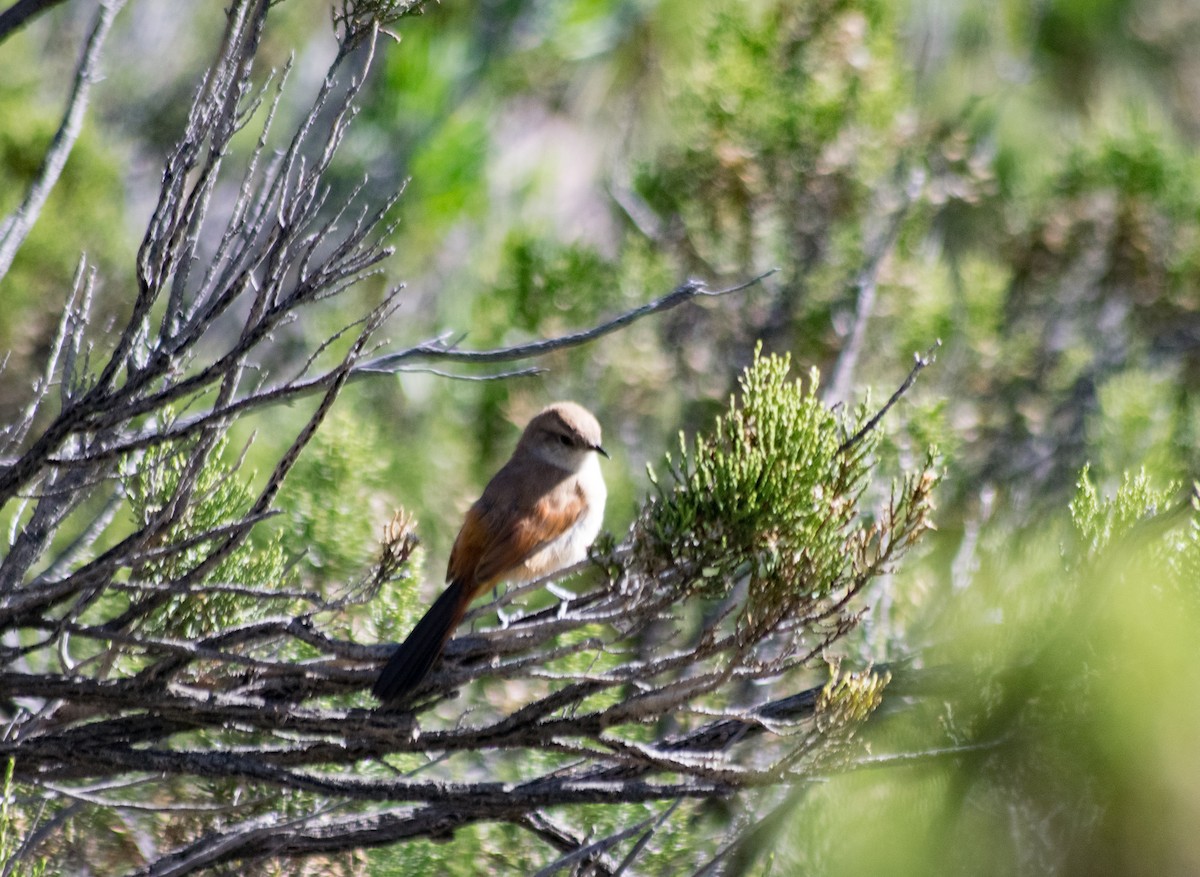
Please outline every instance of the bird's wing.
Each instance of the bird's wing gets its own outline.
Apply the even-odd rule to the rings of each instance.
[[[467,580],[475,593],[503,577],[540,549],[561,535],[577,522],[586,510],[584,498],[573,479],[564,479],[528,504],[503,504],[492,501],[495,492],[489,489],[468,512],[451,552],[447,576],[448,581]]]

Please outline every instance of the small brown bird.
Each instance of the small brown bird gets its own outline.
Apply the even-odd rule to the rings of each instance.
[[[430,670],[472,601],[500,581],[524,582],[545,576],[582,560],[600,529],[607,492],[596,454],[608,455],[601,445],[601,428],[592,414],[574,402],[560,402],[543,409],[527,425],[510,459],[496,474],[468,512],[452,548],[446,578],[448,586],[389,659],[372,689],[375,697],[384,702],[397,700],[415,689]]]

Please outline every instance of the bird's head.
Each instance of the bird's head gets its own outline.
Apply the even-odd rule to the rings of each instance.
[[[593,452],[609,456],[601,445],[601,428],[595,417],[583,407],[573,402],[558,402],[545,408],[527,424],[519,444],[542,459],[564,469],[576,471],[587,461]]]

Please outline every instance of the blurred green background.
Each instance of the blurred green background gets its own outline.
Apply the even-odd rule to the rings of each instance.
[[[353,385],[285,496],[279,537],[314,582],[348,577],[370,557],[383,524],[399,504],[417,514],[434,587],[462,512],[511,448],[520,424],[549,400],[573,397],[598,412],[612,456],[607,528],[620,535],[646,489],[645,466],[721,408],[756,344],[848,379],[849,401],[885,399],[907,374],[913,354],[941,341],[938,362],[888,418],[882,454],[898,462],[933,440],[945,464],[937,533],[870,594],[862,628],[842,649],[848,662],[893,666],[893,690],[846,765],[780,796],[741,802],[730,820],[775,816],[728,860],[748,874],[1200,874],[1200,706],[1196,637],[1200,582],[1195,515],[1138,524],[1182,502],[1200,461],[1200,5],[1191,0],[908,0],[492,0],[430,7],[383,53],[339,162],[335,186],[385,192],[412,178],[395,211],[397,252],[384,274],[290,330],[297,341],[334,332],[393,283],[408,284],[403,307],[384,333],[396,348],[451,330],[470,348],[502,345],[587,326],[698,276],[717,288],[777,267],[759,287],[652,318],[590,346],[547,357],[545,376],[477,384],[420,374]],[[10,352],[0,383],[0,412],[7,421],[26,398],[82,252],[100,269],[97,335],[130,304],[136,243],[156,196],[161,164],[220,31],[220,5],[137,1],[119,15],[83,134],[43,217],[0,289],[0,348]],[[90,5],[70,2],[0,45],[0,214],[20,199],[58,119]],[[273,65],[295,58],[281,117],[307,104],[334,50],[327,3],[291,0],[278,6],[262,57]],[[516,847],[511,831],[483,828],[454,842],[371,854],[376,870],[474,872],[475,850]],[[681,854],[648,864],[668,874],[706,845],[701,817],[675,827]],[[260,430],[249,461],[269,458],[271,431],[247,421],[244,435]],[[864,342],[849,365],[856,317],[867,303]],[[860,277],[876,261],[874,297],[866,302]],[[271,413],[300,424],[305,410]]]

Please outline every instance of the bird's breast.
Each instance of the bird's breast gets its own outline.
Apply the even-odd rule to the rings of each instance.
[[[525,581],[536,579],[577,563],[586,558],[588,549],[598,534],[602,525],[606,498],[606,490],[597,458],[593,455],[587,459],[576,476],[574,488],[584,500],[584,509],[572,525],[527,558],[523,564],[522,577]]]

